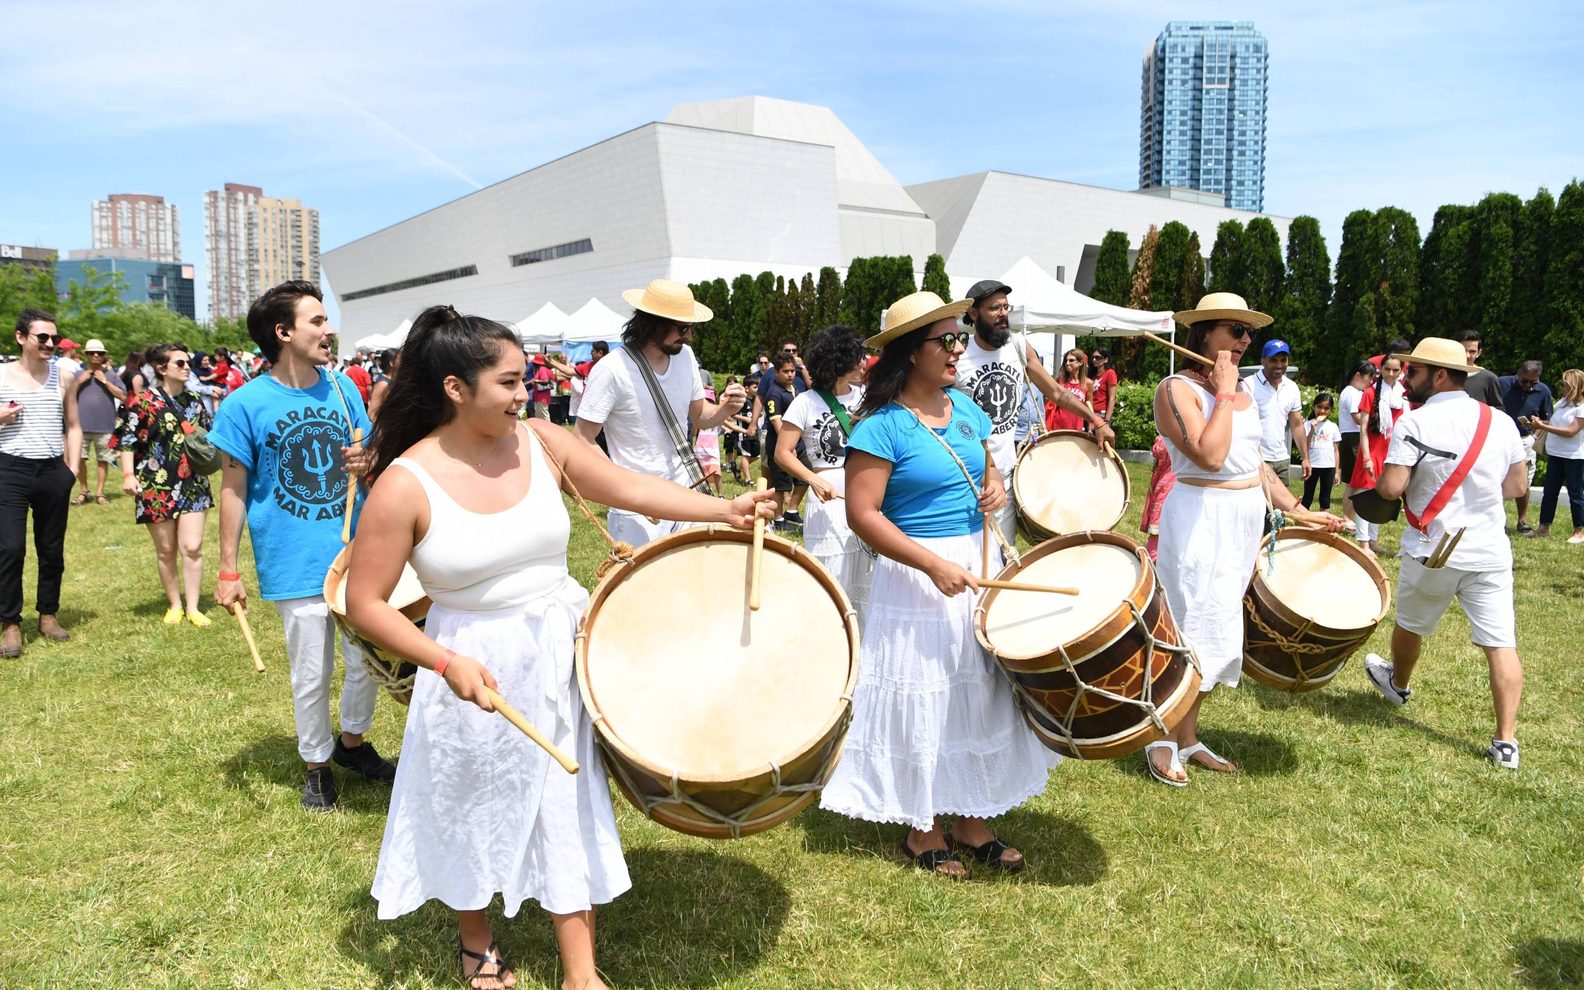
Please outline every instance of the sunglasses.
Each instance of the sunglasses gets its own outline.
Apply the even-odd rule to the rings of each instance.
[[[190,361],[183,359],[173,359],[167,362],[170,365],[182,368],[186,368],[190,366]]]
[[[937,341],[947,351],[955,350],[959,347],[965,348],[973,336],[972,332],[966,331],[962,332],[950,332],[934,337],[926,337],[925,341]]]
[[[690,337],[694,330],[694,325],[677,323],[674,322],[670,324],[670,330],[683,337]]]
[[[28,335],[33,337],[41,346],[48,345],[54,345],[63,338],[62,335],[57,334],[36,333]]]
[[[1252,335],[1253,330],[1250,326],[1235,324],[1226,329],[1233,335],[1235,340],[1242,340]]]

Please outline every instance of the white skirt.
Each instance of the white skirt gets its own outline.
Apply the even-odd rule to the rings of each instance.
[[[1259,487],[1232,490],[1208,488],[1180,483],[1173,487],[1162,506],[1156,569],[1179,633],[1198,658],[1202,675],[1201,692],[1209,692],[1219,683],[1235,687],[1240,679],[1244,645],[1243,597],[1252,577],[1266,514],[1265,499]]]
[[[436,898],[455,910],[483,909],[500,893],[506,917],[514,916],[527,898],[556,914],[574,913],[612,900],[631,886],[619,843],[606,775],[572,673],[573,636],[588,594],[569,578],[556,590],[522,607],[485,612],[455,612],[437,605],[431,608],[425,630],[434,640],[485,663],[498,682],[500,694],[559,747],[580,762],[580,772],[570,776],[499,714],[487,713],[456,697],[440,676],[421,668],[415,683],[373,889],[381,920],[399,917]]]
[[[867,611],[871,582],[876,556],[851,530],[847,521],[845,499],[822,500],[811,494],[806,500],[807,512],[803,533],[805,549],[835,577],[846,593],[861,621]],[[845,474],[840,470],[821,472],[821,479],[827,481],[840,495],[845,493]]]
[[[821,807],[858,819],[904,824],[927,832],[938,814],[993,818],[1042,793],[1059,756],[1045,748],[1021,719],[1010,687],[973,635],[973,593],[946,598],[924,573],[883,556],[875,564],[852,721],[838,767],[822,795]],[[932,552],[976,572],[981,560],[981,533],[964,536],[915,540]]]

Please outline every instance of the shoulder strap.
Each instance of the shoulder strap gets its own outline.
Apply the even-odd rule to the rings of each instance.
[[[822,390],[813,390],[826,404],[842,429],[844,440],[851,436],[852,424],[850,415],[833,393]]]
[[[346,422],[348,447],[353,446],[352,431],[353,429],[349,406],[333,370],[327,370],[328,377],[342,405]]]
[[[1478,424],[1468,450],[1449,478],[1431,498],[1422,515],[1415,514],[1404,498],[1404,512],[1410,526],[1426,534],[1429,526],[1449,502],[1453,494],[1471,471],[1487,438],[1491,422],[1491,407],[1480,402]]]
[[[646,385],[659,416],[688,474],[690,488],[703,491],[707,488],[702,469],[692,446],[667,401],[655,374],[641,355],[635,355],[632,348],[623,347],[622,351],[637,369]]]

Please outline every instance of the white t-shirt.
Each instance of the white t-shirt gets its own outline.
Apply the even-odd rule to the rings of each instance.
[[[624,348],[597,362],[588,376],[578,418],[603,425],[611,460],[619,466],[648,475],[666,478],[685,485],[689,482],[685,464],[679,456],[645,382],[632,360],[645,360],[639,353]],[[688,407],[693,400],[705,397],[698,364],[690,347],[685,345],[679,354],[672,356],[665,371],[656,375],[667,402],[684,432],[688,429]]]
[[[1013,334],[1008,342],[999,349],[989,350],[980,345],[977,335],[970,340],[965,351],[958,359],[955,388],[964,392],[986,413],[991,423],[990,449],[994,463],[1004,479],[1009,479],[1016,462],[1016,428],[1018,409],[1025,386],[1025,368],[1028,344],[1024,334]]]
[[[1341,441],[1341,434],[1337,424],[1326,419],[1317,424],[1311,420],[1306,423],[1311,467],[1315,470],[1337,468],[1336,445]]]
[[[1248,388],[1259,410],[1262,430],[1261,455],[1264,461],[1287,461],[1290,457],[1289,422],[1290,413],[1301,411],[1301,396],[1297,385],[1284,375],[1275,387],[1267,380],[1264,371],[1259,371],[1248,378]]]
[[[1353,418],[1358,409],[1363,392],[1349,384],[1341,390],[1338,399],[1338,413],[1339,429],[1342,434],[1357,434],[1361,430]]]
[[[1548,433],[1545,440],[1547,456],[1553,458],[1584,459],[1584,429],[1571,437],[1566,437]],[[1584,416],[1584,408],[1565,399],[1556,402],[1549,424],[1559,428],[1567,428]]]
[[[1511,544],[1504,531],[1506,517],[1501,487],[1511,465],[1526,460],[1513,419],[1494,409],[1489,431],[1476,463],[1424,534],[1407,525],[1401,539],[1401,554],[1413,558],[1425,557],[1435,550],[1443,534],[1465,531],[1446,565],[1455,569],[1474,572],[1505,570],[1512,566]],[[1417,410],[1410,410],[1396,422],[1385,463],[1414,468],[1404,498],[1405,508],[1420,514],[1454,472],[1470,446],[1477,427],[1479,402],[1461,391],[1436,393]],[[1451,453],[1450,457],[1425,452],[1411,440],[1435,451]]]
[[[798,394],[781,417],[783,424],[793,426],[801,430],[800,449],[814,470],[819,471],[843,467],[845,460],[847,439],[835,415],[821,396],[811,389]],[[854,385],[843,395],[836,396],[837,401],[851,416],[859,406],[863,393],[862,387]]]

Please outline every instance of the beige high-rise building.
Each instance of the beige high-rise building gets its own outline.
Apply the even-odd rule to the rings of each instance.
[[[175,204],[167,204],[160,195],[124,194],[110,194],[106,200],[94,202],[92,206],[92,250],[99,255],[112,255],[119,258],[175,263],[181,262],[179,210]]]
[[[227,183],[221,191],[207,191],[205,197],[206,251],[210,277],[210,319],[244,317],[251,302],[271,286],[290,279],[305,279],[316,284],[320,282],[319,211],[303,206],[299,200],[269,197],[258,187]]]

